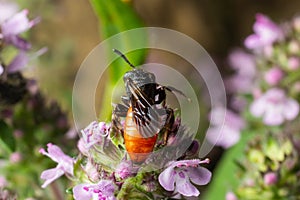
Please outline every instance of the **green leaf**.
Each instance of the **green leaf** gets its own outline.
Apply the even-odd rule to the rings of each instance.
[[[141,20],[131,7],[127,4],[119,0],[90,0],[91,4],[93,7],[97,16],[98,16],[100,24],[100,34],[103,40],[108,38],[121,32],[136,28],[139,28],[144,26]],[[110,120],[111,116],[111,100],[110,96],[113,89],[116,84],[123,76],[125,72],[131,70],[131,69],[121,58],[114,61],[108,69],[109,77],[105,86],[102,99],[102,103],[100,115],[100,120]],[[119,40],[108,40],[109,44],[108,47],[107,52],[111,52],[113,48],[115,48],[123,52],[128,51],[135,48],[132,47],[139,46],[145,46],[147,42],[146,33],[145,34],[135,35],[127,35],[123,37]],[[145,58],[146,53],[146,49],[142,49],[131,52],[133,53],[125,54],[133,65],[137,66],[143,63]]]
[[[0,140],[1,148],[8,153],[14,152],[16,149],[16,144],[15,139],[13,135],[13,129],[7,125],[4,121],[0,121]]]
[[[213,173],[212,181],[209,185],[209,187],[203,199],[208,200],[212,200],[216,199],[220,200],[225,199],[225,197],[226,193],[232,189],[237,187],[239,183],[239,180],[237,176],[236,178],[236,172],[238,171],[239,167],[234,161],[239,160],[245,156],[245,154],[244,149],[247,143],[247,142],[251,140],[255,134],[248,132],[243,132],[240,140],[239,143],[234,146],[226,151],[225,155],[223,156],[221,160],[218,164],[218,166]]]

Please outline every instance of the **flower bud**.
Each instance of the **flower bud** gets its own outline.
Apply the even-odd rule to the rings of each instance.
[[[295,54],[297,54],[300,50],[300,45],[296,40],[292,40],[288,45],[288,49],[290,53]]]
[[[224,199],[229,200],[238,200],[236,196],[233,192],[227,192],[226,194],[226,198]]]
[[[3,188],[7,186],[7,181],[5,177],[4,176],[0,176],[0,188]]]
[[[300,59],[297,57],[292,57],[288,59],[288,69],[293,70],[295,70],[299,68],[300,66]]]
[[[293,26],[296,31],[300,32],[300,16],[299,16],[295,18],[293,22]]]
[[[18,129],[14,130],[13,134],[15,138],[22,138],[24,134],[25,133],[21,130]]]
[[[275,67],[266,72],[265,76],[264,77],[265,81],[270,85],[272,86],[278,84],[283,77],[283,74],[282,70],[277,67]]]
[[[274,172],[269,172],[265,174],[263,178],[264,180],[264,184],[268,186],[276,184],[278,179],[277,178],[277,174]]]
[[[22,158],[22,156],[20,152],[15,152],[11,154],[10,157],[10,162],[13,163],[17,163],[21,162]]]

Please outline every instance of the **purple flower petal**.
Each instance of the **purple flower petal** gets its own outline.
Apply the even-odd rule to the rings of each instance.
[[[9,1],[1,1],[0,12],[0,24],[1,24],[6,20],[13,16],[14,14],[18,12],[19,8],[17,4],[15,2]]]
[[[175,187],[174,188],[175,178],[175,172],[173,168],[174,167],[169,167],[163,171],[159,176],[158,178],[159,182],[162,186],[162,187],[168,191],[174,191]]]
[[[5,36],[12,35],[17,35],[21,33],[26,31],[39,22],[39,19],[35,19],[31,21],[27,18],[28,12],[29,14],[28,10],[24,10],[16,14],[11,18],[4,22],[1,26],[2,30],[2,34]]]
[[[43,171],[41,175],[41,179],[45,180],[45,181],[42,186],[42,188],[45,188],[46,187],[51,183],[64,174],[64,171],[58,168],[53,168],[51,169],[50,169]]]
[[[91,199],[97,197],[96,199],[111,200],[116,200],[115,196],[114,195],[115,187],[112,181],[106,180],[101,180],[96,184],[80,184],[78,185],[73,188],[73,196],[75,200],[86,200]]]
[[[73,196],[75,200],[88,200],[92,199],[93,194],[89,192],[85,189],[84,188],[90,185],[88,184],[78,184],[80,185],[76,185],[73,189]]]
[[[299,104],[294,100],[286,96],[284,91],[280,89],[276,88],[274,88],[269,90],[264,94],[254,101],[250,107],[250,111],[253,116],[258,117],[262,117],[265,124],[270,126],[283,124],[282,123],[286,120],[293,120],[299,113]]]
[[[203,167],[200,166],[196,168],[190,168],[188,171],[188,175],[192,182],[198,185],[205,185],[209,183],[211,179],[212,173],[207,169]]]
[[[57,167],[53,169],[45,170],[43,173],[42,171],[41,178],[45,180],[46,180],[42,187],[45,187],[50,183],[65,173],[66,174],[73,175],[73,168],[74,160],[70,157],[64,154],[59,147],[50,143],[46,146],[48,146],[48,152],[47,152],[43,149],[40,150],[40,153],[47,156],[53,160],[54,161],[58,163]]]
[[[216,144],[223,147],[223,148],[227,148],[237,143],[240,138],[240,131],[244,128],[245,124],[241,117],[236,114],[225,108],[220,107],[213,110],[212,110],[210,115],[214,114],[215,118],[214,119],[216,120],[211,120],[211,122],[212,126],[208,130],[206,135],[206,139],[212,144]],[[223,120],[221,116],[221,114],[223,116]],[[224,113],[226,113],[225,115],[224,117]]]
[[[13,73],[21,70],[27,65],[29,61],[29,57],[27,55],[24,51],[20,51],[19,53],[12,61],[7,67],[7,72],[9,73]]]
[[[176,191],[180,193],[185,196],[198,196],[200,193],[196,187],[192,184],[190,182],[188,176],[182,177],[181,178],[178,174],[176,177]]]
[[[265,103],[263,99],[259,99],[255,101],[251,104],[250,109],[251,114],[256,117],[260,117],[264,114],[265,110]]]
[[[283,32],[279,26],[277,25],[266,16],[262,14],[257,14],[256,17],[256,21],[253,26],[254,34],[253,34],[246,38],[245,43],[244,43],[246,47],[250,49],[254,49],[258,50],[268,46],[272,44],[274,42],[283,38]]]
[[[289,100],[288,100],[284,108],[282,108],[286,111],[283,114],[286,119],[291,120],[295,119],[299,113],[299,106],[298,102],[292,99],[291,99]]]
[[[209,163],[209,159],[206,159],[201,161],[198,159],[195,159],[191,160],[183,160],[169,163],[168,167],[159,175],[159,182],[165,190],[178,192],[181,194],[185,196],[197,196],[200,194],[196,187],[190,182],[190,178],[196,183],[207,184],[210,179],[211,174],[205,170],[193,171],[200,166],[198,165],[204,163]],[[174,187],[174,182],[175,184],[176,187]],[[202,179],[203,177],[203,180],[199,180]]]
[[[18,48],[18,49],[25,50],[25,51],[30,49],[31,48],[31,44],[24,39],[16,35],[10,35],[5,37],[5,42],[14,46]]]
[[[208,141],[212,144],[215,144],[224,148],[228,148],[232,146],[238,142],[240,138],[240,131],[231,128],[225,125],[221,127],[216,127],[210,128],[207,132],[206,137]]]
[[[283,71],[281,69],[277,67],[274,67],[269,70],[268,70],[264,76],[265,81],[270,85],[272,86],[278,84],[284,76]]]
[[[237,71],[238,74],[246,76],[253,77],[256,75],[256,66],[254,58],[255,57],[251,54],[247,53],[244,51],[240,49],[235,49],[234,51],[230,52],[230,54],[228,60],[230,66]]]
[[[263,45],[262,44],[261,38],[257,35],[254,34],[249,36],[245,39],[244,45],[249,49],[254,49],[259,47],[260,49]]]
[[[282,124],[284,122],[284,118],[281,112],[280,113],[280,108],[278,107],[274,107],[270,109],[264,114],[263,121],[263,122],[267,125],[273,126]]]

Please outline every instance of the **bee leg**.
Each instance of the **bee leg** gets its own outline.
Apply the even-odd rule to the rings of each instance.
[[[172,130],[173,125],[175,120],[174,113],[173,109],[169,108],[167,108],[166,111],[167,115],[166,122],[164,128],[165,129],[163,133],[163,145],[166,145],[170,134]]]
[[[113,115],[117,115],[119,117],[126,117],[127,112],[129,107],[122,104],[117,104],[115,105],[114,106]]]
[[[127,111],[128,109],[129,108],[124,105],[120,104],[116,104],[114,107],[114,109],[112,115],[112,128],[116,133],[123,134],[123,127],[120,121],[120,117],[126,117]]]
[[[128,107],[127,109],[127,111],[130,106],[130,98],[127,96],[121,96],[121,99],[124,104],[124,105]]]

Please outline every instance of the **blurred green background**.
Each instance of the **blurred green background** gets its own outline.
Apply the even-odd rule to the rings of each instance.
[[[234,47],[242,44],[244,38],[252,32],[252,27],[254,20],[255,13],[260,12],[267,14],[273,19],[279,21],[290,18],[300,11],[300,0],[224,0],[220,1],[202,0],[150,0],[125,1],[131,5],[144,22],[146,26],[155,26],[168,28],[177,30],[188,35],[200,43],[208,52],[212,56],[222,72],[226,72],[222,65],[228,51]],[[34,28],[31,35],[31,39],[35,45],[44,46],[48,47],[49,51],[39,59],[40,61],[33,70],[34,76],[38,77],[39,83],[43,91],[49,96],[61,102],[64,108],[71,111],[71,91],[76,72],[81,63],[88,54],[102,39],[99,32],[98,19],[94,13],[89,1],[85,0],[32,0],[24,1],[18,0],[22,7],[28,7],[31,11],[31,16],[42,16],[42,22]],[[178,61],[162,52],[156,52],[154,58],[158,58],[162,63],[174,66],[178,65]]]

